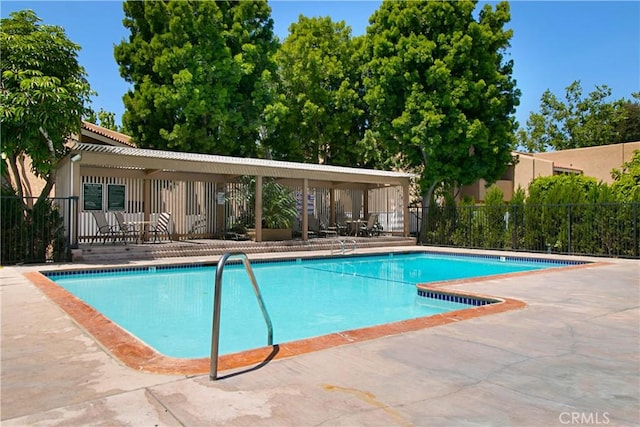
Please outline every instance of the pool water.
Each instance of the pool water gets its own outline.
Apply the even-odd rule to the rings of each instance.
[[[436,314],[471,307],[465,304],[417,296],[416,284],[444,280],[483,276],[548,268],[555,265],[535,262],[414,253],[270,262],[254,262],[252,266],[273,326],[274,344],[281,343],[343,331]],[[92,272],[50,276],[52,280],[161,353],[171,357],[190,358],[207,357],[210,353],[215,266],[150,268],[96,273]],[[222,292],[219,354],[223,355],[267,345],[266,326],[246,271],[242,265],[228,264],[224,270]]]

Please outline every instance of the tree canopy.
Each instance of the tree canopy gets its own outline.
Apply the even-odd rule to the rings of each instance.
[[[636,150],[633,154],[631,159],[623,164],[621,169],[614,169],[611,174],[614,181],[612,188],[619,201],[624,202],[640,202],[640,150]]]
[[[263,110],[269,99],[268,85],[276,69],[272,57],[278,45],[273,35],[273,21],[266,1],[237,2],[229,1],[156,1],[152,2],[124,1],[124,25],[130,32],[129,40],[116,45],[115,56],[121,75],[134,86],[124,97],[125,110],[123,124],[139,147],[232,155],[251,156],[256,154]]]
[[[92,111],[89,115],[84,118],[85,121],[95,124],[99,124],[99,126],[112,130],[119,132],[124,131],[115,123],[115,113],[106,111],[102,107],[98,112]]]
[[[566,88],[564,100],[560,100],[550,90],[546,90],[541,97],[540,112],[532,112],[527,120],[526,128],[518,131],[519,145],[532,152],[571,149],[640,140],[640,104],[622,99],[615,101],[609,101],[612,91],[607,85],[596,86],[585,98],[580,81],[575,81]],[[640,93],[632,95],[638,100]]]
[[[84,68],[78,63],[77,56],[80,47],[68,39],[62,27],[40,24],[41,20],[32,10],[22,10],[1,21],[0,46],[2,53],[0,60],[2,77],[0,85],[0,117],[2,128],[0,135],[1,147],[15,178],[14,189],[20,196],[24,196],[25,178],[18,166],[20,156],[28,155],[32,162],[32,171],[38,176],[46,180],[46,184],[40,195],[40,199],[48,196],[55,182],[55,168],[60,158],[66,153],[64,144],[73,133],[79,133],[83,115],[88,114],[91,91]]]
[[[618,123],[617,130],[618,142],[631,142],[640,141],[640,91],[632,94],[635,101],[627,100],[622,100],[621,105],[619,110],[621,117]]]
[[[335,23],[329,18],[308,18],[300,15],[298,22],[291,25],[289,29],[290,34],[279,49],[275,57],[278,67],[279,82],[276,100],[265,110],[272,132],[270,143],[274,157],[297,161],[355,166],[361,164],[356,151],[356,143],[361,137],[359,130],[363,115],[359,93],[359,70],[354,61],[357,46],[351,37],[351,30],[343,21]]]
[[[465,185],[482,178],[490,182],[498,179],[511,159],[511,150],[515,144],[515,109],[520,95],[512,76],[513,62],[504,58],[513,31],[503,28],[510,20],[509,4],[503,1],[494,7],[486,4],[474,19],[475,1],[437,2],[410,2],[384,1],[371,18],[365,42],[367,62],[364,69],[365,99],[371,111],[371,125],[365,140],[376,144],[389,165],[420,172],[424,204],[428,204],[433,189],[441,183]]]

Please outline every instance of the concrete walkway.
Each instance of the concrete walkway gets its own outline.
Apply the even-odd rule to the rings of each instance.
[[[84,425],[133,426],[319,426],[408,426],[495,425],[499,426],[604,425],[640,426],[640,265],[639,261],[596,259],[601,264],[570,270],[554,270],[461,284],[451,287],[481,294],[515,298],[528,303],[526,308],[272,361],[258,369],[236,375],[221,371],[223,379],[211,383],[207,375],[191,377],[139,373],[120,364],[79,327],[70,317],[21,275],[37,267],[7,267],[0,269],[2,314],[1,426],[76,426]]]

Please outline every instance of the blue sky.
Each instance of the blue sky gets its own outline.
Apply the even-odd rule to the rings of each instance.
[[[516,117],[523,126],[530,113],[539,109],[541,95],[547,88],[562,98],[566,87],[575,80],[580,80],[585,94],[594,90],[595,86],[604,84],[613,89],[612,99],[631,98],[631,93],[640,91],[640,1],[511,1],[511,21],[508,26],[514,33],[508,55],[514,62],[514,77],[522,94]],[[2,18],[8,17],[10,12],[29,8],[35,11],[45,24],[58,25],[64,28],[69,39],[81,46],[79,60],[86,70],[91,87],[98,93],[91,106],[97,111],[101,108],[116,113],[116,122],[120,122],[124,109],[122,97],[129,87],[119,75],[118,67],[113,57],[113,46],[128,38],[128,33],[122,25],[122,3],[118,1],[19,1],[3,0],[0,6]],[[353,36],[365,33],[369,18],[380,5],[379,1],[278,1],[269,1],[275,25],[275,33],[282,40],[287,37],[289,25],[297,20],[300,14],[307,16],[329,16],[335,21],[344,20],[352,29]]]

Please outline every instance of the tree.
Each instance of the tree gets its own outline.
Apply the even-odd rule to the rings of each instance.
[[[115,122],[115,113],[106,111],[102,107],[97,114],[93,112],[86,117],[85,116],[85,121],[95,124],[99,124],[99,126],[112,130],[119,132],[123,130]]]
[[[301,15],[297,22],[290,26],[290,33],[274,57],[278,65],[280,81],[277,100],[265,110],[271,122],[272,136],[270,144],[274,157],[296,161],[354,166],[360,164],[355,143],[362,137],[360,130],[363,114],[359,92],[358,68],[354,60],[356,46],[351,37],[351,30],[343,21],[335,23],[329,18],[308,18]]]
[[[623,164],[621,169],[616,169],[612,170],[611,175],[614,180],[612,185],[612,189],[618,200],[622,202],[640,202],[640,150],[635,150],[630,161]]]
[[[20,197],[24,196],[25,181],[24,170],[18,166],[21,157],[28,156],[31,160],[33,173],[47,181],[37,202],[48,196],[55,182],[55,171],[58,161],[66,152],[65,143],[72,134],[80,132],[82,116],[90,112],[88,107],[92,93],[83,67],[78,63],[77,56],[80,47],[69,40],[61,27],[41,24],[41,21],[31,9],[12,13],[9,18],[2,19],[0,46],[2,53],[0,61],[2,76],[0,87],[0,116],[2,127],[0,138],[2,149],[15,180],[14,189]]]
[[[620,142],[619,128],[624,119],[623,110],[623,101],[611,102],[607,101],[613,91],[606,85],[597,86],[585,99],[582,95],[582,88],[579,81],[575,81],[567,87],[564,102],[558,99],[550,90],[546,90],[541,97],[540,112],[530,114],[525,129],[520,129],[518,135],[520,144],[531,152],[551,149],[560,150],[603,145]]]
[[[375,143],[388,160],[387,165],[419,172],[423,203],[427,207],[433,191],[440,183],[467,185],[482,177],[490,183],[500,177],[510,160],[515,140],[515,107],[518,103],[519,93],[511,76],[513,62],[504,58],[513,31],[502,28],[510,19],[509,4],[504,2],[496,5],[495,9],[485,4],[476,21],[473,15],[476,1],[437,2],[427,1],[402,2],[384,1],[371,18],[364,47],[368,61],[365,67],[365,99],[371,111],[371,126],[365,138],[369,144]]]
[[[272,57],[278,45],[273,35],[273,23],[266,1],[237,2],[167,1],[141,2],[127,0],[124,4],[125,17],[124,24],[131,32],[128,40],[115,47],[115,57],[120,67],[120,73],[133,87],[124,97],[125,110],[123,124],[139,147],[169,149],[182,151],[245,156],[255,155],[262,125],[263,108],[269,101],[268,83],[276,70]]]
[[[632,97],[637,101],[623,101],[620,108],[621,120],[620,119],[616,130],[618,135],[618,142],[631,142],[640,141],[640,92],[632,93]]]

